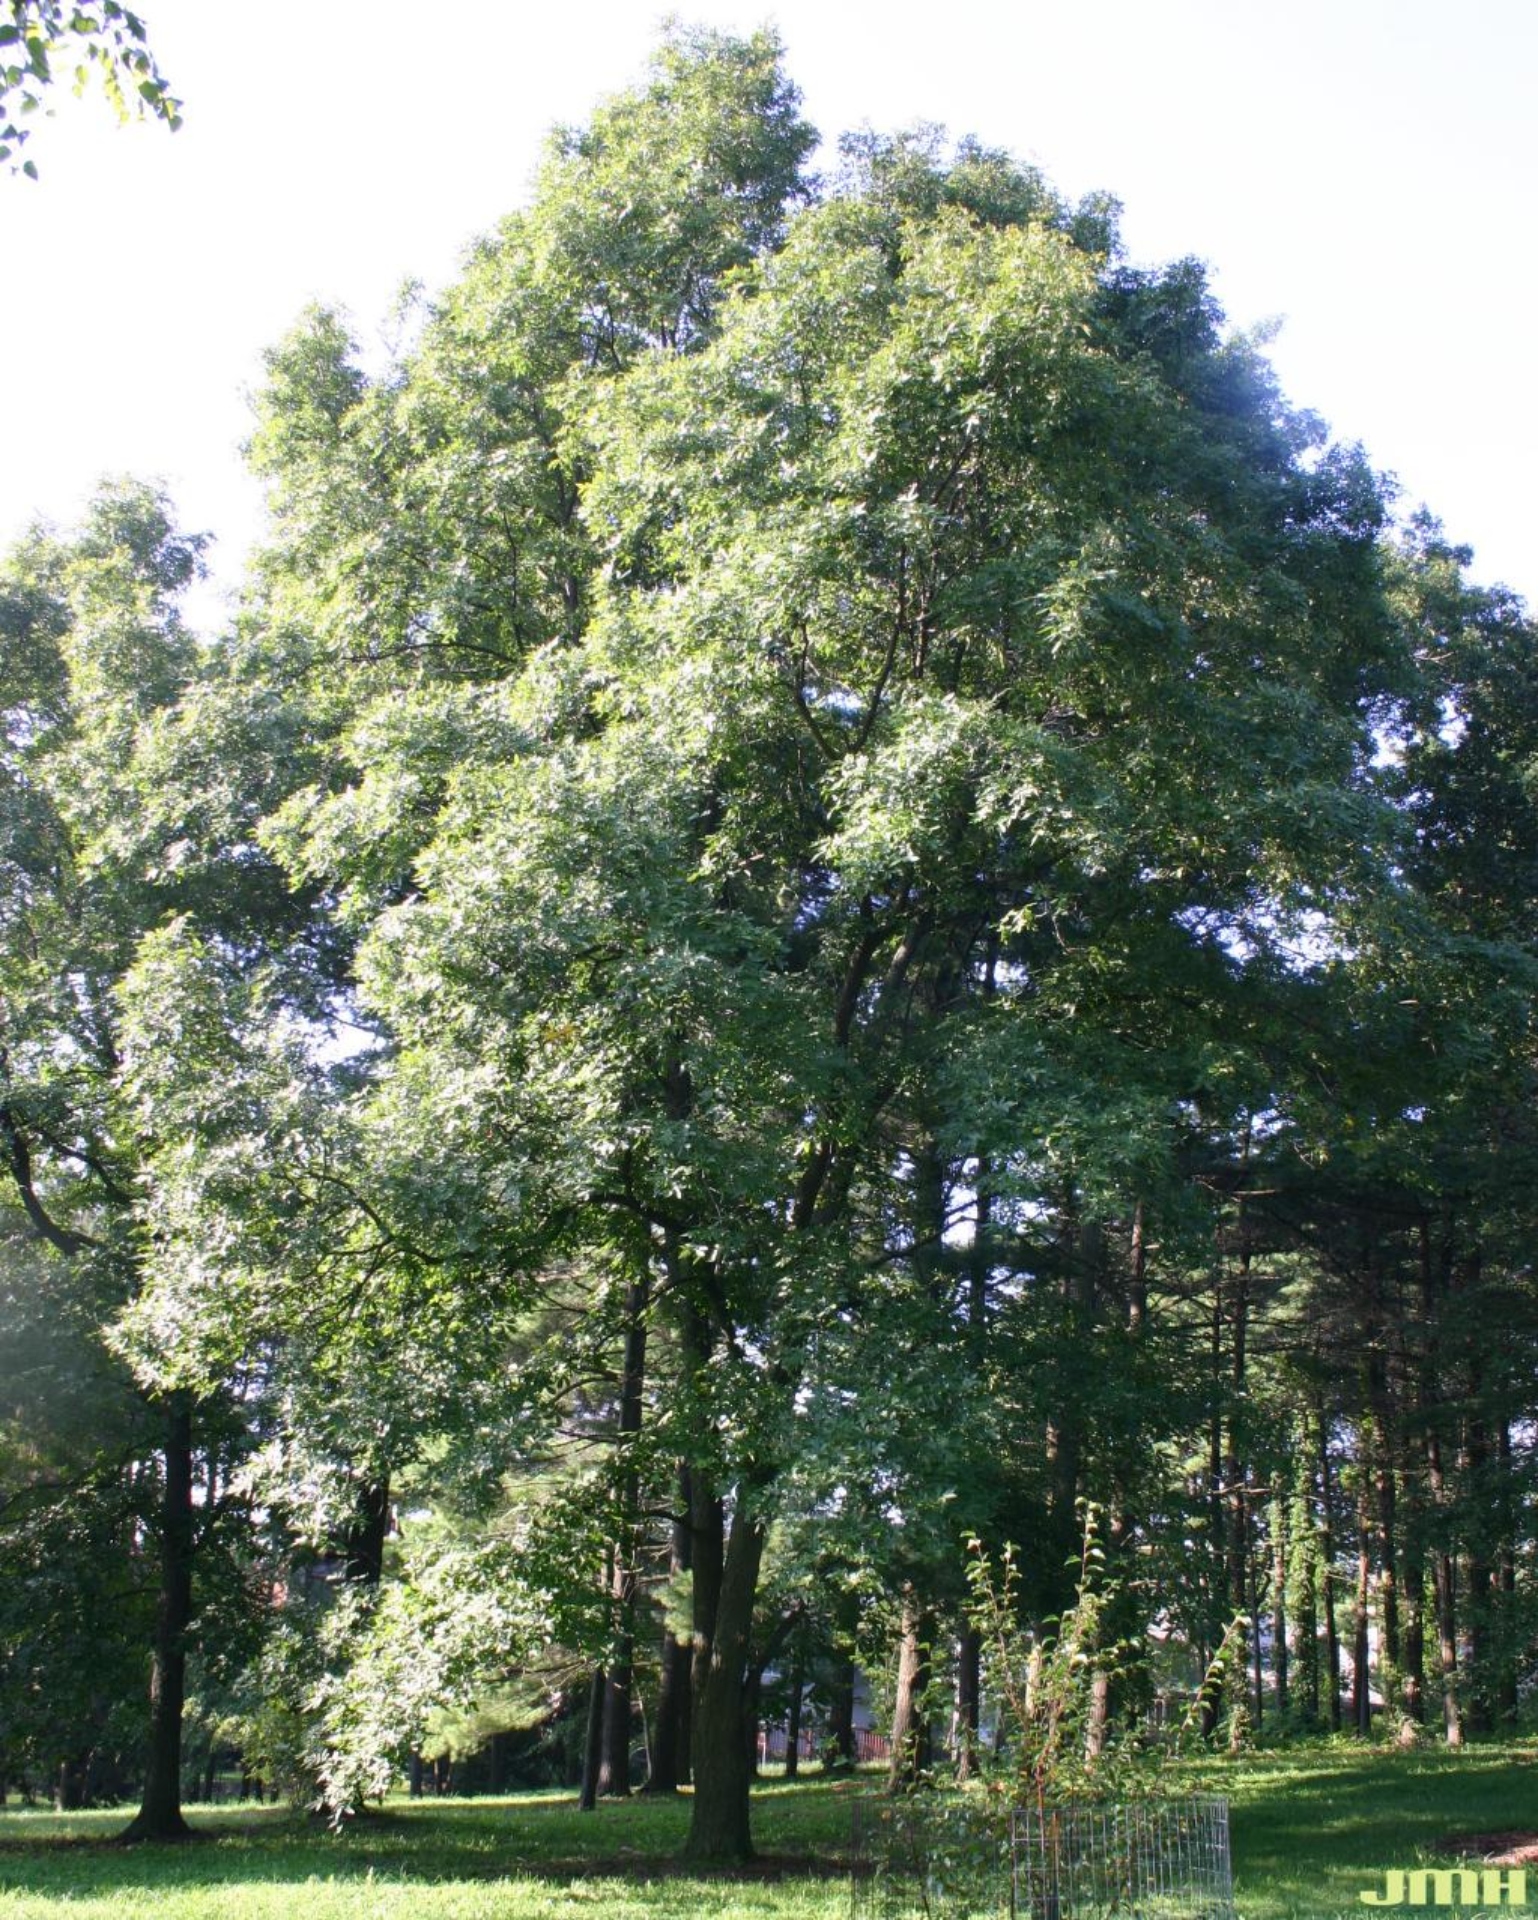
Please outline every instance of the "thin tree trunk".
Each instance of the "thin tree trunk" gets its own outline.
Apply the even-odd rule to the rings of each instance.
[[[974,1235],[968,1263],[968,1341],[972,1367],[980,1377],[985,1370],[987,1350],[988,1284],[992,1255],[990,1242],[992,1207],[990,1158],[979,1154],[975,1172],[976,1190]],[[964,1622],[959,1635],[956,1686],[956,1737],[954,1758],[956,1781],[966,1783],[976,1769],[981,1690],[981,1634],[970,1622]],[[993,960],[990,956],[986,991],[993,992]]]
[[[1237,1682],[1233,1698],[1234,1708],[1242,1708],[1245,1689],[1246,1654],[1258,1639],[1249,1590],[1248,1571],[1249,1519],[1246,1474],[1243,1462],[1242,1429],[1247,1381],[1247,1357],[1251,1254],[1245,1204],[1242,1194],[1237,1202],[1238,1263],[1231,1304],[1231,1343],[1228,1404],[1224,1430],[1223,1474],[1226,1521],[1225,1567],[1228,1617],[1242,1619],[1242,1639],[1235,1649],[1234,1670]],[[1250,1145],[1246,1136],[1243,1165],[1247,1172]]]
[[[1513,1482],[1513,1462],[1510,1423],[1502,1418],[1497,1429],[1497,1461],[1500,1478],[1498,1501],[1500,1532],[1497,1560],[1497,1590],[1500,1596],[1499,1643],[1496,1702],[1497,1718],[1503,1727],[1515,1725],[1519,1709],[1517,1664],[1513,1655],[1514,1611],[1516,1588],[1515,1519],[1517,1497]]]
[[[634,1442],[642,1427],[650,1277],[643,1265],[628,1288],[625,1311],[625,1342],[619,1414],[620,1500],[624,1528],[614,1554],[611,1591],[614,1605],[615,1639],[606,1681],[598,1791],[601,1797],[627,1797],[630,1792],[630,1762],[637,1580],[639,1477],[633,1465]]]
[[[829,1770],[852,1770],[857,1758],[854,1724],[856,1673],[855,1664],[852,1659],[840,1663],[839,1675],[833,1689],[829,1722],[829,1755],[827,1766]]]
[[[1319,1538],[1315,1500],[1315,1464],[1307,1415],[1298,1415],[1292,1527],[1292,1617],[1295,1663],[1300,1678],[1305,1710],[1311,1725],[1318,1725],[1321,1715],[1320,1653],[1319,1646]]]
[[[1278,1718],[1285,1723],[1290,1709],[1287,1593],[1289,1576],[1288,1503],[1283,1493],[1278,1493],[1272,1504],[1272,1582],[1274,1702]]]
[[[1398,1519],[1393,1461],[1394,1427],[1386,1380],[1380,1365],[1373,1371],[1373,1476],[1379,1556],[1378,1602],[1382,1639],[1383,1692],[1386,1703],[1393,1704],[1393,1696],[1401,1683],[1401,1598],[1397,1586],[1398,1542]]]
[[[1494,1574],[1486,1543],[1496,1530],[1490,1493],[1489,1435],[1482,1418],[1465,1419],[1462,1458],[1465,1484],[1472,1490],[1479,1505],[1467,1555],[1468,1721],[1470,1732],[1484,1735],[1494,1730],[1495,1718],[1492,1678],[1491,1621]],[[1481,1384],[1477,1368],[1471,1386],[1477,1397]]]
[[[1445,1736],[1448,1746],[1461,1747],[1464,1743],[1463,1716],[1459,1697],[1456,1625],[1456,1593],[1454,1560],[1450,1553],[1438,1549],[1433,1558],[1433,1582],[1442,1686]]]
[[[1455,1562],[1447,1539],[1448,1495],[1443,1467],[1436,1372],[1438,1357],[1439,1302],[1452,1261],[1452,1223],[1449,1217],[1444,1224],[1440,1263],[1445,1283],[1438,1288],[1437,1265],[1433,1263],[1429,1221],[1421,1221],[1421,1319],[1429,1337],[1420,1377],[1420,1409],[1425,1428],[1424,1443],[1428,1485],[1438,1529],[1432,1556],[1433,1601],[1437,1628],[1445,1736],[1448,1746],[1461,1747],[1464,1742],[1463,1713],[1459,1694]]]
[[[1246,1607],[1251,1629],[1251,1641],[1254,1725],[1257,1731],[1263,1726],[1264,1704],[1264,1675],[1260,1628],[1258,1549],[1247,1542],[1245,1574],[1247,1586]],[[1253,1503],[1247,1488],[1246,1503],[1248,1509],[1253,1512]]]
[[[1327,1422],[1321,1405],[1318,1411],[1317,1437],[1319,1452],[1321,1505],[1319,1534],[1321,1587],[1326,1636],[1328,1700],[1328,1720],[1332,1731],[1340,1731],[1342,1718],[1341,1649],[1335,1602],[1334,1577],[1334,1502]]]
[[[1208,1602],[1208,1625],[1214,1645],[1221,1644],[1225,1626],[1222,1618],[1226,1584],[1226,1523],[1222,1498],[1223,1434],[1221,1372],[1224,1312],[1221,1270],[1214,1282],[1209,1338],[1209,1389],[1211,1396],[1208,1437],[1207,1494],[1211,1548]],[[1214,1738],[1222,1708],[1222,1685],[1203,1688],[1201,1703],[1201,1732],[1205,1740]],[[1203,1649],[1200,1663],[1204,1672],[1209,1664],[1208,1651]]]
[[[189,1831],[181,1810],[181,1755],[188,1625],[191,1617],[194,1537],[192,1423],[192,1401],[184,1390],[169,1395],[164,1410],[163,1474],[159,1534],[160,1578],[150,1692],[150,1728],[143,1793],[139,1810],[124,1835],[125,1840],[185,1838]]]
[[[661,1673],[650,1767],[646,1788],[647,1793],[672,1794],[688,1779],[688,1753],[691,1649],[689,1643],[665,1627],[661,1659]],[[671,1527],[670,1574],[675,1580],[692,1565],[692,1537],[689,1521],[689,1469],[685,1464],[679,1468],[678,1509]]]
[[[901,1613],[895,1698],[888,1771],[888,1791],[914,1786],[928,1769],[930,1759],[927,1716],[923,1707],[930,1675],[930,1636],[927,1620],[911,1587],[904,1591]]]
[[[962,1628],[958,1644],[956,1692],[956,1717],[957,1721],[955,1768],[957,1781],[963,1783],[970,1779],[976,1767],[980,1718],[982,1635],[969,1623]]]
[[[1357,1577],[1354,1597],[1352,1711],[1354,1730],[1360,1738],[1367,1739],[1371,1737],[1371,1708],[1369,1659],[1370,1639],[1369,1635],[1371,1576],[1370,1542],[1371,1538],[1371,1518],[1368,1487],[1365,1471],[1359,1471],[1357,1496]],[[1358,1468],[1366,1469],[1363,1460]]]
[[[804,1661],[799,1651],[794,1657],[789,1676],[790,1696],[788,1706],[784,1776],[786,1780],[793,1780],[799,1777],[799,1752],[801,1739],[805,1683]]]
[[[591,1678],[586,1716],[582,1775],[579,1793],[579,1810],[595,1811],[598,1799],[606,1677],[604,1668],[600,1665],[594,1668]]]
[[[1103,1667],[1093,1669],[1090,1680],[1090,1697],[1084,1744],[1086,1762],[1092,1765],[1100,1759],[1104,1751],[1108,1731],[1110,1679],[1108,1671]]]
[[[1417,1724],[1425,1721],[1425,1655],[1424,1594],[1426,1576],[1421,1505],[1418,1495],[1412,1492],[1411,1476],[1407,1472],[1401,1475],[1407,1509],[1405,1526],[1401,1529],[1403,1574],[1401,1588],[1403,1624],[1402,1647],[1403,1695],[1405,1713]]]

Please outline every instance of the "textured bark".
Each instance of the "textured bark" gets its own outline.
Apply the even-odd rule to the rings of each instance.
[[[123,1836],[126,1840],[183,1838],[189,1831],[181,1812],[181,1755],[186,1663],[186,1634],[191,1615],[194,1536],[192,1494],[193,1471],[191,1398],[183,1392],[169,1396],[164,1410],[164,1466],[159,1519],[159,1588],[150,1693],[150,1729],[141,1807]]]

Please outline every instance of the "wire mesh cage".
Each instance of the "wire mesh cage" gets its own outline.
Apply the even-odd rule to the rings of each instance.
[[[852,1920],[1048,1920],[1234,1920],[1226,1799],[1204,1797],[1167,1798],[1116,1804],[1073,1804],[1005,1810],[971,1795],[927,1795],[856,1803]]]

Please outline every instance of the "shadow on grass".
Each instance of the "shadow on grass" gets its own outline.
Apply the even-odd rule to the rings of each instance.
[[[61,1818],[0,1810],[0,1908],[9,1892],[47,1903],[97,1898],[113,1912],[146,1893],[155,1912],[244,1914],[239,1889],[249,1888],[253,1912],[287,1912],[286,1893],[321,1915],[385,1912],[438,1912],[428,1888],[467,1887],[456,1913],[524,1912],[515,1900],[481,1891],[493,1882],[527,1885],[542,1898],[526,1911],[545,1913],[568,1898],[616,1912],[726,1916],[750,1900],[754,1911],[823,1916],[844,1912],[851,1839],[850,1796],[867,1785],[814,1778],[791,1787],[769,1783],[754,1794],[754,1830],[761,1858],[738,1873],[712,1875],[680,1860],[690,1802],[634,1798],[582,1815],[569,1796],[546,1793],[485,1800],[396,1801],[336,1832],[284,1809],[247,1807],[191,1811],[196,1837],[189,1843],[120,1845],[128,1810]],[[1323,1748],[1258,1753],[1179,1769],[1179,1785],[1225,1794],[1230,1800],[1236,1893],[1245,1920],[1299,1920],[1359,1911],[1360,1889],[1381,1884],[1384,1869],[1447,1862],[1437,1849],[1447,1836],[1534,1827],[1535,1752],[1530,1742],[1456,1752]],[[722,1879],[739,1883],[739,1893],[709,1892]],[[379,1905],[387,1886],[400,1905]]]

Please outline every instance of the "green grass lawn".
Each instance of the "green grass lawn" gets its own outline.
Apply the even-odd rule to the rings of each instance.
[[[122,1811],[60,1816],[18,1809],[0,1811],[0,1920],[103,1920],[129,1915],[164,1920],[464,1920],[591,1916],[593,1920],[848,1919],[850,1889],[837,1867],[849,1850],[849,1787],[810,1781],[793,1786],[767,1782],[756,1796],[755,1831],[764,1877],[723,1881],[677,1872],[673,1863],[687,1820],[687,1804],[635,1800],[581,1816],[568,1796],[543,1794],[470,1801],[397,1802],[338,1836],[280,1809],[249,1806],[192,1812],[199,1838],[182,1847],[110,1845],[127,1818]],[[1381,1887],[1385,1869],[1431,1863],[1436,1842],[1452,1832],[1538,1828],[1538,1750],[1509,1744],[1452,1755],[1439,1750],[1395,1753],[1319,1747],[1188,1768],[1187,1784],[1230,1796],[1237,1903],[1244,1920],[1327,1920],[1370,1912],[1357,1899],[1362,1887]]]

